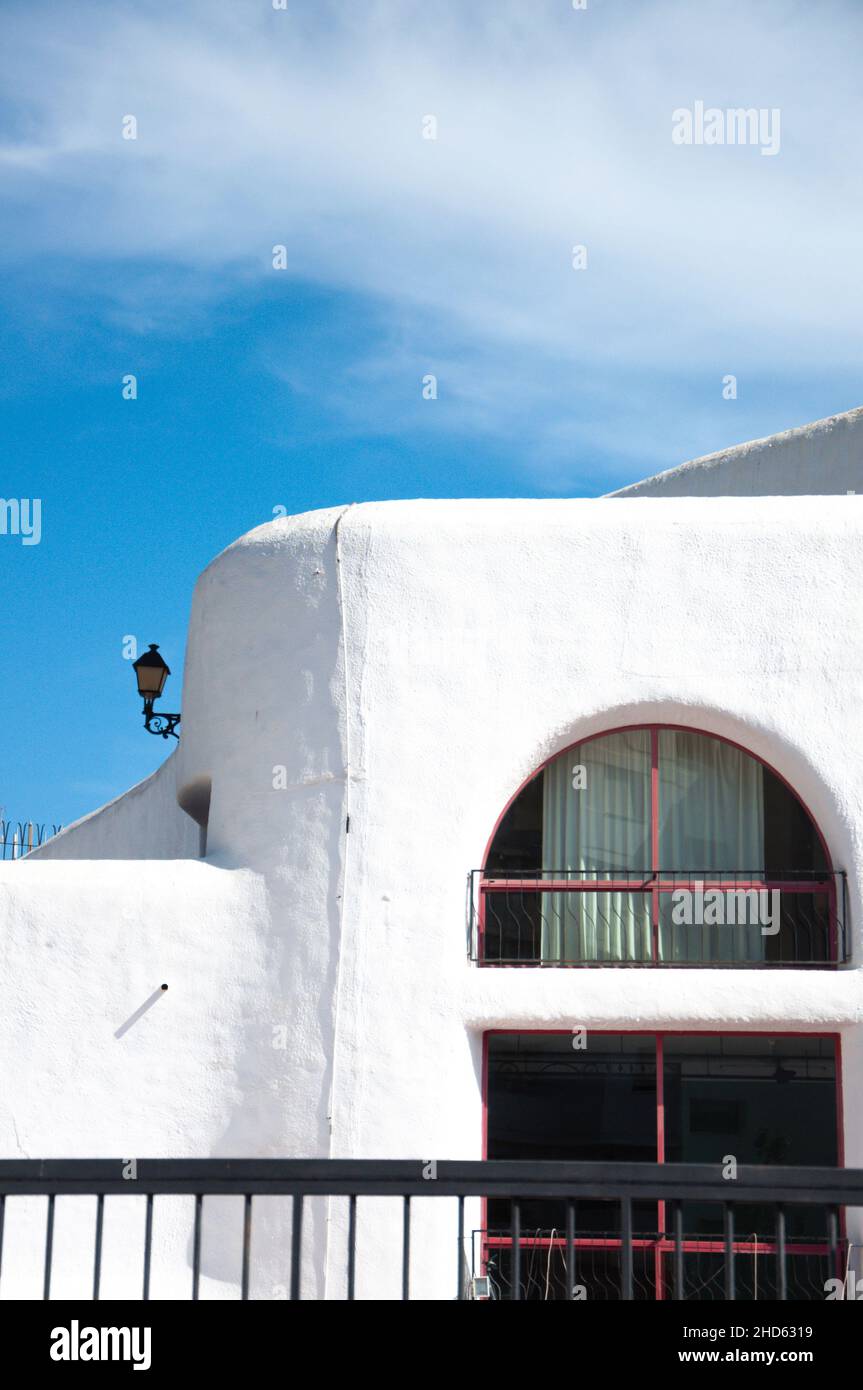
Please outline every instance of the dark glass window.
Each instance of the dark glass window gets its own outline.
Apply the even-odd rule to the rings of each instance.
[[[710,1163],[719,1168],[733,1158],[738,1164],[835,1166],[838,1161],[837,1062],[835,1039],[825,1037],[696,1034],[512,1033],[488,1035],[487,1151],[489,1159]],[[521,1203],[523,1297],[566,1298],[563,1242],[565,1204],[542,1198]],[[620,1279],[620,1228],[617,1202],[576,1201],[577,1273],[588,1298],[617,1299]],[[713,1202],[683,1204],[686,1297],[723,1298],[722,1208]],[[739,1298],[775,1298],[775,1208],[750,1204],[735,1204]],[[829,1267],[825,1211],[820,1209],[790,1206],[787,1215],[789,1297],[823,1297],[823,1280],[836,1272]],[[633,1206],[635,1297],[670,1296],[672,1243],[663,1204],[645,1201]],[[488,1202],[485,1260],[501,1297],[511,1296],[511,1203],[499,1200]],[[657,1083],[659,1058],[662,1062],[662,1088]]]
[[[533,1160],[656,1161],[656,1069],[655,1040],[652,1036],[590,1034],[586,1049],[574,1048],[575,1035],[527,1034],[492,1035],[489,1040],[487,1157]],[[525,1229],[561,1228],[566,1217],[561,1203],[525,1202],[521,1215]],[[618,1211],[608,1203],[579,1203],[578,1220],[582,1229],[598,1232],[619,1230]],[[508,1225],[509,1203],[490,1204],[490,1221]],[[655,1203],[643,1203],[641,1222],[655,1226]]]
[[[670,1162],[718,1162],[731,1155],[738,1164],[835,1166],[838,1160],[835,1043],[825,1038],[740,1036],[710,1037],[670,1035],[664,1041],[665,1113],[665,1159]],[[704,1235],[722,1234],[722,1212],[710,1204],[685,1204],[684,1226]],[[772,1235],[772,1209],[743,1205],[736,1210],[736,1226],[741,1235],[750,1232]],[[823,1213],[792,1207],[787,1216],[789,1236],[825,1236]]]

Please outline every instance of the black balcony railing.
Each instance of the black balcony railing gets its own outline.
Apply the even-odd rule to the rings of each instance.
[[[505,873],[471,872],[469,882],[469,958],[484,965],[617,966],[833,967],[848,962],[846,874],[811,870],[542,870]]]
[[[581,1162],[231,1159],[137,1160],[135,1180],[129,1181],[129,1160],[17,1160],[0,1160],[0,1260],[3,1255],[3,1230],[16,1200],[35,1194],[46,1198],[42,1297],[51,1298],[55,1219],[65,1196],[92,1196],[92,1297],[100,1296],[106,1205],[144,1196],[140,1298],[150,1298],[154,1209],[167,1195],[188,1196],[193,1215],[188,1294],[194,1301],[200,1294],[203,1207],[208,1198],[234,1197],[241,1219],[236,1244],[236,1281],[241,1299],[249,1298],[253,1224],[272,1218],[255,1207],[255,1198],[290,1197],[291,1227],[281,1254],[290,1298],[300,1299],[303,1285],[303,1221],[306,1202],[323,1196],[343,1201],[346,1228],[344,1286],[348,1300],[356,1296],[358,1263],[364,1254],[358,1231],[358,1205],[363,1205],[363,1230],[372,1233],[372,1285],[364,1268],[364,1297],[375,1297],[385,1263],[400,1280],[401,1298],[410,1299],[412,1273],[428,1262],[429,1227],[412,1240],[412,1200],[433,1198],[441,1205],[432,1240],[452,1263],[452,1282],[435,1295],[440,1298],[565,1299],[724,1298],[826,1299],[850,1283],[845,1212],[863,1206],[863,1170],[741,1165],[733,1181],[723,1177],[719,1165]],[[366,1211],[380,1198],[399,1199],[401,1214],[391,1245],[381,1249],[381,1232]],[[466,1203],[482,1198],[488,1224],[466,1229]],[[0,1295],[11,1271],[8,1258],[2,1266]]]

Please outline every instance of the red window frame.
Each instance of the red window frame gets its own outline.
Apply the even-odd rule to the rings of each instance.
[[[665,1162],[664,1038],[676,1036],[715,1038],[748,1037],[828,1038],[834,1045],[834,1070],[836,1094],[837,1167],[845,1167],[842,1074],[842,1038],[840,1033],[791,1030],[747,1030],[641,1029],[588,1029],[593,1036],[637,1036],[654,1038],[656,1047],[656,1114],[657,1163]],[[657,1231],[664,1233],[656,1240],[633,1238],[632,1249],[654,1250],[654,1293],[656,1302],[665,1299],[664,1257],[675,1255],[675,1241],[666,1233],[666,1202],[657,1198]],[[521,1035],[571,1036],[571,1030],[510,1028],[488,1029],[483,1035],[482,1058],[482,1159],[488,1160],[489,1042],[492,1036]],[[488,1199],[483,1197],[481,1273],[486,1275],[489,1252],[493,1249],[511,1249],[511,1236],[488,1236]],[[733,1245],[736,1253],[769,1255],[776,1252],[775,1241],[734,1240]],[[575,1237],[575,1248],[613,1250],[621,1249],[620,1237]],[[724,1252],[724,1240],[707,1239],[683,1239],[683,1253]],[[565,1247],[565,1237],[540,1237],[522,1236],[521,1249]],[[829,1243],[800,1245],[793,1242],[786,1243],[786,1254],[829,1255]],[[846,1236],[845,1214],[842,1210],[839,1225],[840,1247]],[[839,1267],[836,1272],[840,1278],[843,1271]]]
[[[651,723],[634,724],[601,730],[580,739],[544,760],[521,784],[500,813],[484,850],[480,880],[478,914],[478,965],[496,968],[534,968],[538,966],[564,968],[634,965],[669,965],[659,959],[660,894],[682,889],[691,891],[729,888],[728,878],[674,876],[673,880],[663,880],[659,849],[660,821],[659,760],[659,735],[666,731],[680,731],[715,739],[735,748],[767,769],[800,805],[813,826],[827,864],[824,881],[734,880],[733,889],[777,889],[785,893],[827,895],[830,926],[829,956],[824,965],[838,965],[837,912],[837,890],[832,858],[824,835],[806,803],[782,774],[764,759],[736,741],[714,732],[688,725]],[[641,887],[634,879],[543,880],[540,888],[535,878],[486,877],[486,868],[501,822],[520,794],[549,764],[589,742],[616,734],[647,731],[650,735],[650,844],[651,862],[650,875]],[[487,960],[485,951],[486,899],[490,892],[610,892],[651,893],[651,957],[649,961],[589,961],[543,962],[532,960],[515,962]],[[687,968],[700,968],[698,962],[687,962]]]

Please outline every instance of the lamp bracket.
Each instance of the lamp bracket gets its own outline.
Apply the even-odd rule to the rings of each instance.
[[[181,714],[153,710],[153,701],[144,701],[144,726],[149,733],[167,738],[172,736],[179,740],[179,736],[175,730],[181,719]]]

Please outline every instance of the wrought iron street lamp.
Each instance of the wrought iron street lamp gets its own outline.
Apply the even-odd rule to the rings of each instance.
[[[144,725],[147,731],[153,734],[158,734],[165,738],[171,736],[180,739],[175,730],[181,719],[180,713],[170,713],[153,710],[154,701],[160,697],[170,670],[160,654],[156,644],[150,644],[149,650],[133,663],[138,685],[138,693],[143,698]]]

